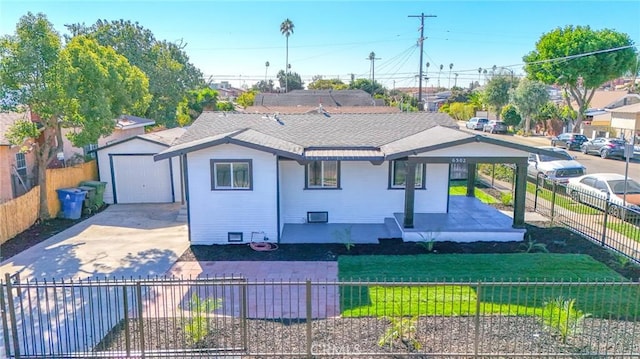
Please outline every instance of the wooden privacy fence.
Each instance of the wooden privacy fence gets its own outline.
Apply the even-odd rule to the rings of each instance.
[[[0,204],[0,243],[3,243],[29,228],[38,218],[40,195],[39,196],[40,187],[36,186],[27,193],[19,197],[5,203]],[[47,201],[49,214],[54,218],[60,210],[60,203],[55,189],[71,187],[77,187],[80,182],[88,180],[98,180],[96,160],[75,166],[57,169],[47,169]]]
[[[92,161],[75,166],[56,169],[47,169],[47,200],[49,213],[53,218],[57,215],[61,208],[56,189],[72,187],[77,187],[80,182],[90,180],[98,180],[98,175],[96,161]]]
[[[36,220],[38,216],[38,209],[40,196],[38,185],[25,194],[17,198],[4,203],[0,204],[0,244],[5,242],[30,227]]]

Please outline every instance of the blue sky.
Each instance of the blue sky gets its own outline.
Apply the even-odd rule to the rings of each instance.
[[[60,33],[65,33],[64,24],[81,23],[92,24],[98,19],[114,20],[121,19],[136,21],[153,32],[158,39],[187,43],[185,50],[194,64],[215,81],[230,81],[236,86],[253,84],[266,78],[274,79],[277,71],[285,68],[285,39],[278,27],[285,18],[291,19],[296,27],[289,40],[289,61],[307,84],[314,75],[348,81],[352,72],[356,77],[369,78],[371,62],[366,59],[371,51],[376,52],[375,77],[387,87],[416,86],[419,61],[418,40],[420,20],[408,15],[430,14],[438,17],[425,19],[424,63],[429,62],[429,85],[437,84],[439,76],[441,86],[453,85],[458,72],[458,85],[465,86],[478,79],[478,67],[506,66],[521,75],[522,56],[531,51],[542,34],[564,25],[588,25],[595,29],[609,28],[628,34],[636,45],[640,44],[640,1],[407,1],[186,1],[58,1],[0,0],[0,34],[13,33],[17,20],[28,11],[45,13]],[[454,65],[449,83],[449,63]],[[439,65],[444,65],[444,70],[439,74]]]

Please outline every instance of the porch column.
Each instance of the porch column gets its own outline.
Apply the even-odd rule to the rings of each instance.
[[[526,161],[520,161],[516,163],[515,191],[514,202],[514,207],[513,228],[523,228],[525,223],[525,206],[526,202],[527,168],[528,163]]]
[[[468,163],[467,166],[467,191],[466,196],[469,197],[475,197],[474,188],[475,190],[476,170],[476,163]]]
[[[415,181],[416,163],[409,160],[407,163],[407,169],[405,183],[405,198],[404,219],[403,228],[414,228],[414,208],[415,186]]]

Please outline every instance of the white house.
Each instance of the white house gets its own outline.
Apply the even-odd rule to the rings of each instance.
[[[540,150],[461,131],[448,115],[441,113],[346,114],[315,113],[291,115],[233,114],[204,112],[175,144],[153,157],[160,163],[181,157],[184,171],[185,194],[188,207],[189,238],[193,244],[245,243],[255,239],[256,232],[261,239],[289,243],[328,241],[335,231],[347,228],[354,237],[400,237],[406,240],[420,240],[428,232],[438,232],[439,240],[523,240],[526,168],[529,151]],[[475,198],[451,199],[448,194],[450,164],[465,163],[475,174],[475,164],[480,162],[516,163],[517,175],[514,218],[485,217],[485,213],[497,212],[494,208],[482,209]],[[467,192],[473,197],[473,175]],[[458,212],[470,218],[456,218],[452,212]]]
[[[98,168],[100,181],[108,183],[105,188],[104,199],[106,203],[158,203],[179,202],[183,199],[180,158],[174,158],[169,161],[155,162],[153,156],[167,148],[186,131],[183,127],[139,135],[115,142],[97,149]]]

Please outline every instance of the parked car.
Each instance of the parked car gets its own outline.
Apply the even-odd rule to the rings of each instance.
[[[500,121],[490,120],[483,128],[483,132],[496,133],[507,133],[507,126],[504,122]]]
[[[530,177],[535,177],[542,176],[548,179],[562,183],[568,182],[569,178],[581,176],[586,173],[586,168],[572,157],[566,150],[552,147],[539,147],[539,148],[555,152],[561,157],[559,158],[544,154],[530,153],[528,161],[528,165],[527,172]]]
[[[613,215],[625,219],[630,218],[633,213],[637,217],[640,213],[640,183],[632,179],[628,178],[626,182],[626,196],[624,195],[625,191],[625,176],[619,174],[607,173],[600,173],[598,174],[592,174],[570,179],[567,185],[567,194],[571,196],[577,202],[584,203],[603,210],[607,210],[607,197],[609,201],[608,212]]]
[[[585,142],[581,145],[581,149],[582,153],[587,154],[595,154],[599,155],[603,158],[616,157],[624,158],[624,154],[626,141],[622,139],[614,138],[609,138],[599,137],[592,140]]]
[[[479,130],[483,130],[485,124],[486,124],[490,121],[486,118],[476,117],[472,117],[468,122],[467,120],[466,127],[468,129]]]
[[[580,150],[583,143],[588,141],[587,137],[581,134],[573,133],[564,133],[558,136],[551,139],[551,145],[554,147],[560,147],[565,148],[571,150]]]

